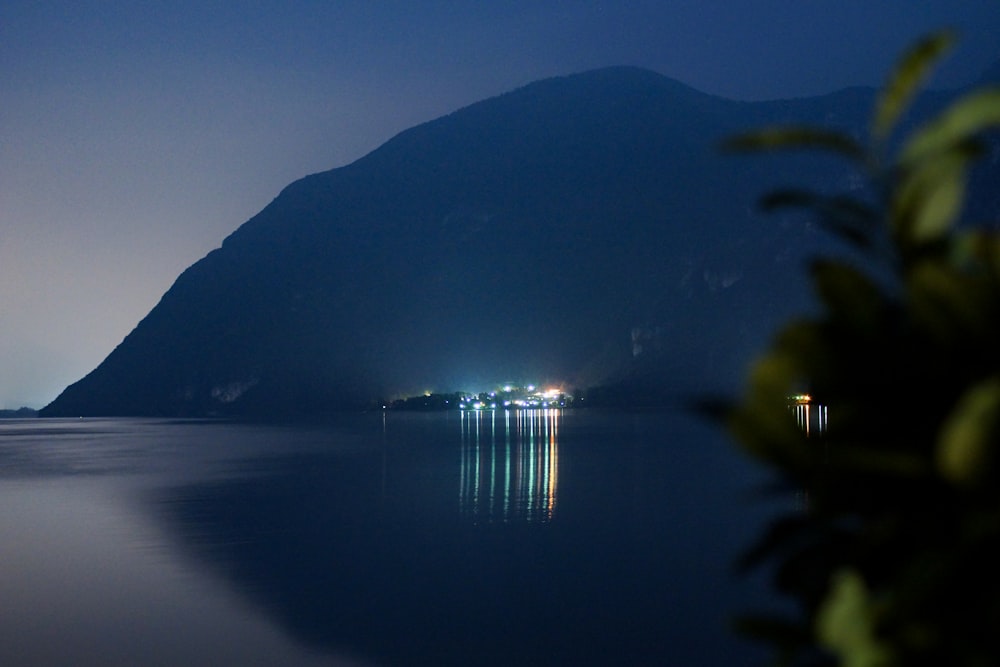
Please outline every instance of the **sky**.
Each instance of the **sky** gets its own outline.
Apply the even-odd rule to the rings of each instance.
[[[853,85],[879,86],[900,51],[920,35],[945,26],[957,28],[961,42],[934,82],[939,88],[966,84],[1000,57],[1000,0],[851,0],[531,1],[495,2],[336,0],[118,2],[7,0],[0,4],[0,408],[43,407],[65,387],[95,368],[155,305],[177,277],[299,177],[351,163],[404,129],[537,80],[612,65],[640,65],[721,97],[754,100],[809,96]]]

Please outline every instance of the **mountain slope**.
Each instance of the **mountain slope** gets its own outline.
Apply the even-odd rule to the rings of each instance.
[[[151,311],[98,368],[65,390],[42,415],[102,415],[307,414],[371,404],[384,397],[421,390],[473,389],[490,382],[552,380],[583,387],[647,369],[660,387],[681,393],[733,386],[749,353],[761,346],[774,322],[806,302],[797,280],[803,255],[822,238],[788,216],[764,221],[751,208],[758,194],[778,184],[810,182],[841,186],[831,164],[813,156],[750,159],[719,155],[717,142],[737,131],[773,122],[811,122],[863,129],[873,93],[859,88],[820,98],[763,103],[740,103],[713,97],[651,72],[630,68],[612,68],[539,82],[405,131],[354,164],[300,179],[181,276]]]

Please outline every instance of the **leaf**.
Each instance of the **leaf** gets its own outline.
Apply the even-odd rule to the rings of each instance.
[[[872,236],[878,222],[878,214],[872,207],[857,199],[845,196],[827,196],[800,189],[783,189],[770,192],[762,198],[760,203],[762,210],[771,211],[781,208],[801,208],[811,210],[816,214],[821,225],[834,234],[861,248],[871,247],[873,243]]]
[[[952,228],[957,220],[963,204],[965,191],[965,168],[958,167],[950,170],[944,170],[940,177],[928,183],[922,193],[921,205],[916,208],[909,231],[911,239],[919,243],[928,242],[939,238]]]
[[[984,289],[982,281],[976,280],[966,273],[958,271],[942,261],[928,261],[917,263],[908,274],[906,284],[909,310],[915,323],[940,344],[955,346],[967,346],[975,341],[990,338],[988,315],[985,307],[994,299],[993,293]]]
[[[954,266],[969,270],[984,270],[991,274],[994,284],[1000,283],[1000,235],[982,229],[965,231],[954,235],[950,250],[949,260]]]
[[[735,152],[766,151],[781,149],[821,149],[840,154],[852,160],[863,164],[867,163],[867,154],[864,148],[850,137],[841,133],[819,128],[804,126],[779,126],[759,130],[731,138],[723,143],[723,150]]]
[[[854,471],[869,476],[875,475],[910,478],[925,477],[929,472],[929,464],[918,454],[902,451],[884,451],[873,448],[870,444],[858,446],[841,442],[830,451],[828,464],[831,471]]]
[[[825,197],[811,191],[798,189],[780,189],[767,194],[759,200],[761,208],[766,211],[771,211],[783,208],[802,208],[818,210],[822,208]]]
[[[954,483],[961,485],[972,484],[982,479],[989,470],[992,451],[997,445],[997,437],[1000,424],[1000,378],[994,377],[974,386],[962,396],[943,425],[938,439],[937,464],[942,475]]]
[[[905,143],[900,156],[900,164],[905,167],[969,141],[983,131],[1000,126],[1000,88],[991,88],[969,94],[960,99],[934,120],[919,131]]]
[[[783,353],[773,351],[759,359],[753,364],[750,374],[748,391],[739,407],[729,415],[729,426],[738,441],[754,456],[792,467],[800,467],[806,457],[803,434],[796,425],[787,407],[787,395],[801,373],[794,359]]]
[[[984,133],[1000,127],[1000,89],[989,89],[961,98],[910,138],[898,137],[900,122],[937,60],[953,44],[951,33],[937,33],[924,40],[903,57],[873,110],[871,148],[847,135],[803,126],[774,127],[737,137],[726,144],[728,150],[761,151],[813,149],[846,157],[862,168],[868,187],[838,197],[804,189],[779,189],[760,200],[765,210],[795,207],[814,215],[825,228],[854,244],[874,248],[879,265],[817,262],[811,278],[825,307],[825,316],[786,324],[764,357],[752,368],[748,392],[730,413],[729,426],[739,442],[785,480],[809,491],[808,509],[772,525],[744,556],[741,566],[775,565],[773,587],[799,602],[811,659],[826,646],[845,667],[875,667],[903,663],[904,655],[929,664],[989,663],[994,615],[953,603],[970,584],[990,584],[1000,511],[995,508],[1000,474],[1000,378],[996,358],[1000,312],[1000,238],[994,225],[972,232],[959,227],[971,163],[983,153]],[[805,384],[821,398],[836,420],[820,439],[808,439],[792,421],[784,397]],[[794,628],[764,619],[748,627],[788,653],[795,647]],[[882,159],[888,143],[901,146],[893,161]],[[973,488],[970,494],[947,481]],[[962,558],[949,556],[953,545]],[[986,553],[971,553],[986,544]]]
[[[803,514],[794,514],[771,521],[763,536],[747,551],[743,553],[737,564],[737,569],[743,573],[759,565],[767,558],[788,550],[803,543],[805,539],[814,529],[811,519]]]
[[[817,615],[816,632],[821,642],[842,658],[840,664],[844,667],[884,667],[892,664],[892,655],[889,649],[877,639],[875,631],[875,615],[867,587],[860,574],[852,570],[843,570],[834,575],[828,594]]]
[[[795,360],[795,365],[801,374],[810,367],[809,360],[813,356],[825,354],[828,346],[823,338],[823,334],[820,325],[816,322],[809,320],[792,321],[782,329],[775,340],[774,349]]]
[[[762,357],[752,367],[750,377],[750,388],[751,394],[748,398],[755,401],[784,406],[788,392],[798,378],[799,370],[794,360],[786,355],[775,352]]]
[[[903,112],[908,106],[920,86],[926,79],[932,67],[942,55],[950,49],[956,38],[950,31],[942,31],[925,37],[904,54],[878,99],[873,124],[873,135],[877,142],[883,142],[888,138]]]
[[[890,205],[891,225],[897,236],[905,245],[925,243],[939,239],[954,226],[963,205],[967,170],[970,162],[977,154],[975,147],[969,144],[962,144],[930,160],[924,161],[903,172]]]
[[[880,322],[885,308],[883,296],[879,289],[869,277],[853,267],[841,262],[825,260],[819,260],[813,263],[812,272],[815,286],[819,296],[835,321],[856,332],[872,333],[876,331]]]

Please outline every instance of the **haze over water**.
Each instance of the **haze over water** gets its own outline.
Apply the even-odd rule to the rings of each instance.
[[[292,427],[150,420],[31,420],[0,423],[0,531],[0,661],[4,664],[337,664],[360,665],[489,664],[749,664],[762,654],[731,635],[726,622],[736,612],[755,608],[764,596],[760,583],[735,577],[731,565],[770,511],[763,503],[749,503],[763,475],[739,457],[719,433],[681,413],[615,414],[592,411],[485,411],[474,413],[377,413],[344,417],[337,423]]]

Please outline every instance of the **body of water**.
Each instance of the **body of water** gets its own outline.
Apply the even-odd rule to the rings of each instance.
[[[717,429],[678,412],[635,414],[528,410],[515,412],[388,413],[346,416],[323,425],[287,426],[153,420],[15,420],[0,423],[0,665],[748,665],[761,663],[766,654],[733,635],[728,625],[734,613],[760,607],[764,586],[733,574],[732,563],[764,525],[768,512],[758,495],[765,477]]]

